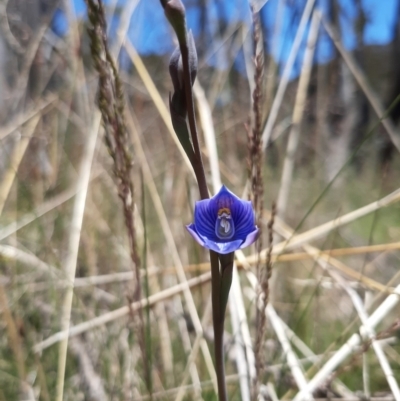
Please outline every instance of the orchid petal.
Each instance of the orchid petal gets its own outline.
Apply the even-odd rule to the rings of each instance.
[[[244,248],[252,244],[258,239],[260,232],[258,228],[255,229],[255,230],[248,234],[245,240],[241,245],[240,248]]]
[[[256,241],[259,235],[259,230],[255,224],[255,216],[251,201],[242,200],[230,191],[223,185],[219,192],[212,198],[196,202],[194,214],[194,223],[187,226],[188,231],[201,246],[214,251],[220,254],[227,254],[250,245]]]
[[[186,228],[191,235],[201,246],[205,246],[205,243],[202,238],[197,232],[195,227],[194,224],[189,224],[191,225],[187,225]]]

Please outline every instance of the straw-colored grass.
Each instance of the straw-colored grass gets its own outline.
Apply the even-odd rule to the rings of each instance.
[[[191,166],[173,130],[167,104],[171,85],[167,58],[141,58],[126,35],[128,18],[137,3],[132,1],[119,29],[113,55],[123,48],[132,63],[132,72],[123,72],[126,101],[125,115],[133,164],[135,219],[143,287],[141,300],[132,300],[133,277],[123,214],[95,102],[97,77],[87,62],[72,51],[61,82],[30,102],[25,89],[30,66],[45,33],[39,29],[24,59],[13,99],[13,110],[0,128],[3,161],[0,165],[0,333],[0,400],[132,400],[214,400],[217,385],[213,359],[213,339],[210,312],[211,273],[207,253],[185,233],[185,224],[190,223],[198,194]],[[273,232],[276,239],[272,250],[273,298],[264,311],[267,329],[261,345],[263,367],[259,389],[274,401],[288,399],[355,400],[368,395],[372,401],[399,400],[399,352],[398,328],[400,281],[398,265],[400,254],[400,190],[395,179],[400,157],[395,154],[386,175],[377,170],[375,149],[367,141],[363,150],[370,163],[357,174],[347,162],[334,183],[323,181],[324,162],[304,143],[310,130],[307,88],[318,72],[311,69],[312,46],[318,31],[318,14],[314,14],[308,49],[299,83],[289,81],[290,72],[312,10],[313,0],[308,1],[288,64],[280,79],[276,71],[266,71],[265,88],[271,111],[264,123],[264,141],[274,140],[274,155],[267,149],[262,167],[264,179],[264,208],[261,223],[266,234],[271,201],[280,199]],[[246,171],[247,143],[245,125],[251,109],[251,90],[255,84],[233,70],[216,71],[202,63],[193,92],[209,190],[214,194],[224,182],[237,194],[247,196]],[[234,276],[225,327],[226,379],[230,400],[250,401],[255,370],[256,309],[263,305],[255,272],[257,263],[264,267],[268,250],[266,240],[259,256],[255,247],[236,253]],[[366,84],[365,74],[343,49],[326,20],[323,24],[380,119],[385,113],[382,102]],[[149,358],[154,394],[149,394],[139,339],[131,316],[142,309],[152,352]],[[233,26],[218,39],[234,53],[243,43],[249,47],[248,26]],[[84,26],[76,25],[70,36],[59,41],[77,45],[84,36]],[[288,138],[274,135],[274,128],[287,119],[293,122]],[[396,128],[385,119],[382,124],[392,138]],[[252,59],[245,60],[252,80]],[[226,92],[232,97],[223,103]]]

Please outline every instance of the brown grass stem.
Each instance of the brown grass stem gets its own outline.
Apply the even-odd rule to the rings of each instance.
[[[256,264],[256,274],[259,282],[261,283],[262,279],[260,254],[263,246],[263,228],[262,224],[263,206],[263,195],[264,191],[262,170],[263,156],[261,139],[262,131],[262,106],[263,96],[262,92],[264,69],[264,64],[263,43],[261,35],[260,15],[253,10],[253,46],[254,52],[253,56],[254,70],[254,87],[252,95],[252,108],[251,127],[247,127],[248,139],[248,177],[250,184],[249,196],[252,201],[255,212],[256,223],[260,231],[260,234],[256,246],[257,259]],[[261,349],[261,342],[265,332],[265,318],[256,307],[256,325],[257,327],[254,351],[256,376],[253,378],[252,389],[252,400],[257,401],[262,377],[261,365],[263,365]]]
[[[94,0],[88,0],[88,13],[91,26],[88,30],[91,41],[91,53],[95,67],[99,75],[99,92],[98,103],[105,129],[105,142],[114,164],[113,168],[119,197],[122,203],[124,220],[129,242],[129,248],[135,280],[133,295],[132,299],[138,302],[141,298],[141,276],[140,272],[141,262],[137,247],[136,231],[134,221],[134,203],[135,195],[132,174],[132,167],[133,163],[132,156],[129,150],[130,140],[126,127],[124,112],[125,103],[121,80],[114,60],[109,50],[105,14],[101,0],[96,3]],[[152,394],[152,385],[151,370],[146,353],[146,338],[143,312],[140,308],[138,315],[131,315],[138,329],[138,339],[142,353],[147,390]]]

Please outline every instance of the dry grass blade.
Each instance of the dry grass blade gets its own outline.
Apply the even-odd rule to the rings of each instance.
[[[378,200],[330,221],[300,234],[294,235],[287,240],[275,245],[273,250],[273,254],[279,254],[286,250],[287,251],[301,246],[304,244],[317,239],[333,231],[339,227],[354,221],[375,211],[400,201],[400,189],[397,190]],[[253,255],[247,259],[249,263],[255,263],[257,255]],[[262,257],[265,258],[268,250],[264,249],[262,252]]]
[[[109,398],[106,393],[104,387],[103,382],[101,378],[96,372],[92,362],[87,351],[87,347],[79,338],[75,338],[72,342],[71,340],[70,348],[72,352],[78,360],[80,366],[81,380],[85,383],[85,387],[87,388],[88,395],[92,401],[105,401]]]
[[[26,112],[21,115],[20,114],[15,117],[13,121],[9,123],[5,126],[0,128],[0,140],[2,140],[7,136],[13,132],[34,117],[39,114],[41,115],[45,112],[51,107],[53,107],[53,103],[57,101],[57,95],[52,95],[40,101],[38,105],[31,110]]]
[[[154,83],[140,57],[131,43],[127,38],[124,42],[124,46],[128,54],[138,73],[146,87],[169,132],[175,144],[179,150],[189,170],[194,175],[193,169],[187,156],[172,126],[171,118],[169,113]]]
[[[61,332],[68,332],[70,327],[72,302],[73,296],[73,284],[75,275],[80,238],[86,199],[90,178],[91,167],[101,120],[101,113],[95,110],[92,123],[80,168],[80,173],[77,185],[77,194],[75,199],[70,229],[70,235],[68,245],[68,252],[67,257],[63,264],[66,278],[69,283],[64,297],[61,315]],[[67,356],[68,342],[68,337],[66,337],[60,342],[57,379],[57,393],[56,400],[62,401],[63,397],[65,370]]]
[[[76,195],[78,190],[76,186],[62,193],[47,201],[41,205],[32,213],[28,213],[23,216],[17,221],[11,223],[0,230],[0,241],[6,238],[15,233],[20,229],[26,226],[45,214],[63,204],[72,198]],[[95,172],[91,177],[91,180],[97,178],[99,174]]]
[[[0,254],[2,258],[15,260],[19,262],[27,265],[42,272],[50,275],[54,278],[59,278],[62,276],[62,272],[61,272],[53,266],[50,265],[44,262],[34,255],[30,254],[12,246],[6,245],[0,245]],[[48,284],[46,282],[46,287]],[[63,285],[67,285],[66,283]]]
[[[357,334],[353,334],[350,338],[325,364],[309,382],[306,387],[297,394],[294,400],[299,401],[304,399],[308,399],[309,393],[312,393],[347,357],[348,356],[356,351],[357,347],[361,342],[361,337]],[[364,323],[365,326],[373,330],[379,322],[390,312],[399,301],[400,285],[395,288],[394,293],[389,296],[386,299]],[[278,220],[276,225],[281,229],[283,236],[290,237],[293,233],[283,227],[283,223]],[[307,244],[303,244],[305,250],[318,256],[318,250],[315,248]],[[316,261],[322,262],[321,266],[326,269],[326,261],[316,256]],[[330,272],[331,274],[335,274],[334,272]]]
[[[289,80],[293,65],[295,61],[306,26],[311,14],[315,1],[316,0],[307,0],[295,38],[293,42],[292,47],[283,72],[282,77],[279,83],[278,89],[271,107],[270,113],[262,135],[262,144],[264,151],[268,144],[278,113]]]
[[[175,401],[181,401],[185,395],[186,391],[186,387],[185,386],[188,379],[191,367],[194,363],[198,353],[200,347],[200,343],[202,339],[202,334],[197,334],[192,350],[188,358],[187,364],[185,370],[183,374],[183,378],[179,386],[179,390],[176,396]],[[211,317],[212,310],[211,297],[210,297],[203,316],[202,321],[202,325],[205,326]]]
[[[307,91],[311,74],[313,59],[320,23],[320,14],[314,10],[311,22],[307,45],[305,53],[300,77],[298,87],[292,119],[292,125],[288,140],[285,159],[282,171],[281,185],[279,191],[277,203],[277,216],[284,220],[288,201],[294,167],[295,155],[300,138],[300,128],[306,100]]]
[[[37,114],[27,123],[27,127],[23,131],[18,142],[17,142],[10,158],[10,162],[6,172],[2,178],[0,185],[0,217],[2,214],[4,206],[18,170],[20,164],[31,139],[32,136],[41,117],[41,114]]]
[[[282,319],[278,316],[281,324],[284,328],[287,336],[291,342],[303,355],[312,360],[316,358],[320,359],[325,355],[316,355],[286,324]],[[335,379],[332,384],[335,391],[339,394],[345,398],[354,396],[354,394],[341,382],[337,379]]]
[[[210,165],[212,184],[215,192],[221,185],[220,169],[218,159],[217,150],[215,144],[215,133],[212,118],[211,109],[205,95],[204,91],[199,82],[200,81],[195,81],[193,89],[199,112],[200,123],[205,140],[207,150],[207,154],[209,159]]]
[[[306,391],[307,383],[302,367],[296,355],[293,351],[288,337],[286,333],[285,328],[282,324],[281,321],[272,305],[268,304],[263,311],[269,320],[277,336],[282,348],[285,358],[297,385],[300,390]],[[258,280],[251,272],[247,272],[247,277],[251,284],[254,291],[253,296],[257,299],[256,293],[258,285]],[[265,306],[259,298],[257,301],[257,307],[262,308]],[[311,392],[306,395],[307,399],[313,400]]]
[[[141,143],[133,115],[127,112],[128,116],[127,121],[131,130],[133,142],[142,167],[146,185],[149,191],[156,210],[156,213],[160,222],[168,248],[174,262],[178,278],[181,284],[188,283],[183,267],[174,239],[167,217],[164,210],[163,205],[156,186]],[[187,286],[183,292],[190,316],[193,322],[196,334],[202,334],[203,330],[189,286]],[[216,386],[216,375],[214,370],[210,351],[204,339],[201,343],[201,347],[209,372],[211,378]]]
[[[52,335],[45,340],[38,343],[33,347],[34,352],[39,352],[69,337],[72,337],[106,324],[122,317],[126,317],[129,313],[148,306],[152,306],[158,302],[161,302],[187,290],[187,288],[192,288],[207,283],[211,280],[211,273],[205,273],[195,278],[191,279],[186,282],[176,285],[151,296],[143,299],[139,302],[134,302],[130,306],[125,306],[102,315],[95,318],[70,327],[69,331],[61,331]]]
[[[393,395],[396,401],[400,401],[400,392],[399,387],[395,378],[393,372],[385,355],[382,348],[381,344],[374,339],[375,333],[373,329],[368,326],[368,316],[366,312],[362,302],[358,294],[355,290],[351,288],[342,280],[341,280],[344,288],[349,295],[357,312],[362,323],[362,327],[360,329],[360,333],[366,337],[372,342],[372,346],[374,350],[378,360],[386,377],[388,383]]]
[[[18,331],[17,326],[15,322],[9,307],[7,297],[4,286],[0,282],[0,306],[2,314],[2,318],[5,324],[7,332],[9,345],[14,355],[16,362],[19,379],[24,382],[26,378],[25,357],[23,353],[21,338]]]

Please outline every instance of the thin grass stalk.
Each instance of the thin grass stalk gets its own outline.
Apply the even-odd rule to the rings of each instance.
[[[6,293],[5,288],[0,281],[0,304],[2,319],[5,325],[8,339],[8,343],[14,356],[18,375],[20,381],[23,382],[26,380],[26,375],[25,358],[23,349],[23,345],[16,324],[9,306],[8,298]]]
[[[145,294],[147,301],[150,295],[149,277],[147,262],[147,233],[145,192],[144,181],[142,172],[140,172],[141,190],[142,198],[141,202],[142,208],[142,213],[143,239],[143,245],[142,258],[144,270],[144,275],[145,279],[144,282]],[[153,354],[152,350],[151,327],[150,310],[149,306],[146,306],[145,311],[146,319],[146,323],[144,331],[145,337],[146,357],[147,355],[149,370],[153,366],[152,359]],[[149,371],[148,382],[150,397],[152,399],[153,388],[153,384],[152,375]]]
[[[260,235],[256,245],[257,260],[256,263],[256,274],[259,284],[262,280],[261,263],[260,256],[263,244],[263,228],[262,224],[263,210],[263,194],[264,190],[263,185],[262,168],[263,156],[261,140],[262,131],[261,127],[262,117],[262,89],[264,70],[263,42],[261,36],[261,26],[259,14],[253,10],[253,43],[254,53],[253,57],[254,67],[254,89],[252,95],[252,120],[251,128],[247,128],[248,136],[248,177],[251,187],[249,192],[249,196],[253,203],[256,219],[256,223],[260,231]],[[262,372],[263,358],[261,350],[261,343],[265,333],[265,318],[256,307],[256,334],[254,354],[255,358],[255,367],[256,373],[252,383],[252,399],[256,401],[258,397],[262,376]],[[264,288],[259,287],[259,294],[268,287],[268,273],[267,280],[264,280]],[[264,292],[264,298],[268,303],[268,298],[266,298]]]
[[[116,35],[117,39],[110,50],[115,60],[118,60],[119,54],[127,35],[129,28],[131,24],[132,16],[140,0],[133,0],[127,3],[126,3],[124,8],[120,15],[121,15],[120,21],[116,30]]]
[[[325,353],[321,355],[316,355],[287,325],[282,319],[278,316],[281,324],[284,328],[287,336],[292,344],[308,359],[312,361],[317,359],[315,358],[322,359],[325,355]],[[353,397],[355,396],[353,392],[351,392],[340,380],[336,379],[332,382],[333,389],[344,398]]]
[[[78,191],[78,187],[74,187],[67,190],[47,201],[35,209],[34,212],[28,213],[24,215],[17,221],[11,223],[0,230],[0,241],[14,234],[19,230],[24,227],[33,222],[38,218],[51,211],[64,203],[72,198],[76,195]],[[90,178],[93,179],[98,176],[96,173]]]
[[[173,388],[158,392],[154,394],[154,399],[163,399],[163,400],[167,399],[166,397],[174,396],[177,392],[181,391],[179,387],[175,387],[177,388]],[[235,385],[240,378],[239,374],[226,375],[226,382],[229,386],[229,384]],[[210,380],[200,382],[200,385],[203,391],[213,387],[213,382]],[[190,384],[185,386],[185,391],[190,394],[194,392],[196,389],[194,384]],[[143,396],[141,397],[134,400],[136,401],[144,401],[149,399],[148,396]],[[389,400],[380,400],[376,400],[377,401],[387,401]],[[351,401],[358,401],[356,400],[348,400]],[[189,394],[188,397],[192,397]],[[338,399],[334,401],[339,401]],[[371,401],[375,401],[375,400],[371,400]]]
[[[136,233],[134,222],[134,187],[132,177],[132,156],[129,150],[129,137],[126,127],[124,112],[125,104],[122,84],[114,61],[109,50],[106,34],[107,30],[104,10],[101,0],[88,0],[88,14],[91,25],[88,31],[91,42],[91,53],[95,67],[99,75],[99,92],[98,103],[105,129],[105,142],[114,164],[113,168],[119,197],[123,206],[123,215],[128,237],[130,255],[132,263],[132,268],[135,274],[135,283],[133,295],[133,300],[137,301],[141,300],[141,276],[140,272],[141,262],[137,247]],[[151,369],[146,352],[146,338],[143,312],[141,308],[138,314],[132,317],[138,329],[138,340],[142,354],[147,390],[152,393]]]
[[[159,302],[164,301],[188,289],[208,283],[211,279],[211,272],[207,272],[199,276],[181,283],[152,295],[148,299],[144,298],[138,302],[134,302],[129,306],[131,307],[125,306],[104,314],[71,327],[67,330],[60,331],[50,336],[46,339],[34,345],[33,350],[37,353],[69,337],[72,337],[77,335],[104,325],[117,319],[127,316],[130,311],[136,312],[135,311],[147,306],[152,306]],[[212,358],[211,360],[211,367],[212,365]]]
[[[28,147],[30,141],[39,122],[41,118],[41,114],[36,114],[32,119],[28,121],[26,128],[23,129],[23,134],[15,145],[10,160],[9,166],[4,174],[0,183],[0,216],[1,216],[7,199],[13,183],[18,171],[19,166]]]
[[[136,69],[156,107],[172,138],[183,158],[186,165],[191,173],[194,174],[193,168],[173,128],[168,110],[162,99],[160,94],[155,85],[143,62],[130,41],[127,37],[124,42],[124,47],[129,57]]]
[[[368,316],[366,312],[362,302],[359,296],[355,290],[351,288],[342,280],[342,284],[345,290],[348,294],[351,299],[360,319],[363,326],[360,331],[361,335],[365,336],[372,342],[372,346],[383,371],[389,386],[396,401],[400,401],[400,390],[398,384],[388,361],[385,355],[381,346],[375,339],[376,335],[373,328],[368,326]],[[364,352],[363,356],[366,354]]]
[[[343,283],[344,281],[336,272],[331,270],[328,266],[328,264],[335,266],[339,262],[331,257],[326,259],[319,257],[319,253],[317,249],[307,244],[303,245],[303,246],[306,251],[312,255],[315,255],[315,259],[317,263],[333,277],[339,282]],[[283,222],[279,221],[277,228],[284,237],[289,238],[292,234],[292,230],[285,227]],[[293,397],[292,391],[289,391],[284,397]],[[332,345],[325,351],[325,355],[328,355],[328,352],[332,349]],[[312,368],[306,373],[310,374],[310,370],[315,371],[316,370]],[[341,391],[343,390],[343,386],[340,386],[339,389]],[[331,382],[334,378],[334,376],[331,376]],[[356,348],[354,348],[353,352],[356,352]],[[343,357],[344,360],[347,357]],[[329,375],[329,373],[326,374]]]
[[[268,119],[263,131],[262,138],[262,148],[265,150],[269,142],[271,135],[278,113],[290,76],[304,33],[308,21],[311,15],[314,6],[315,0],[307,0],[294,41],[281,78],[275,97],[273,101]]]
[[[298,86],[292,118],[292,125],[288,140],[285,158],[282,173],[281,183],[277,203],[278,216],[284,220],[286,212],[292,180],[295,160],[295,155],[298,145],[300,137],[300,128],[306,101],[307,91],[311,74],[314,52],[318,35],[320,20],[320,14],[314,10],[312,17],[307,44]]]
[[[398,189],[384,197],[365,206],[355,210],[321,225],[313,228],[300,234],[295,235],[294,233],[290,239],[283,241],[278,244],[274,245],[273,254],[279,254],[286,250],[287,251],[298,248],[304,244],[316,239],[320,238],[339,227],[354,221],[366,215],[374,212],[379,209],[389,206],[400,201],[400,189]],[[248,258],[248,263],[255,263],[257,255],[253,255]],[[264,249],[260,255],[265,259],[268,249]]]
[[[72,302],[73,296],[73,284],[75,276],[80,239],[87,193],[90,180],[91,167],[100,126],[101,117],[100,113],[95,111],[94,114],[91,128],[90,128],[80,168],[80,172],[77,184],[77,193],[74,204],[72,215],[68,245],[68,252],[66,260],[64,262],[64,269],[67,280],[69,284],[66,290],[62,304],[61,317],[61,331],[68,332],[70,327]],[[57,377],[56,401],[63,401],[64,382],[68,344],[68,337],[66,337],[60,342],[59,349],[59,353]]]
[[[184,311],[181,296],[175,296],[173,302],[173,306],[175,313],[179,316],[178,321],[178,327],[179,329],[182,347],[182,351],[187,355],[189,355],[188,360],[190,359],[190,355],[192,355],[194,350],[194,346],[192,346],[191,337],[188,329],[187,322],[184,316]],[[201,391],[200,378],[198,370],[196,364],[190,364],[188,367],[188,374],[191,378],[192,383],[194,386],[194,401],[199,401],[199,398],[201,398]],[[200,346],[201,341],[197,344]],[[201,340],[203,336],[199,336]]]
[[[282,347],[288,365],[295,381],[299,389],[305,389],[307,385],[307,381],[303,372],[302,367],[296,355],[292,349],[289,339],[279,317],[271,304],[268,304],[263,311],[268,318],[275,332]],[[250,272],[247,272],[247,277],[253,288],[256,301],[257,307],[261,309],[264,307],[263,302],[257,297],[257,289],[259,285],[258,281],[255,275]],[[308,399],[313,399],[312,394],[308,393]]]
[[[368,288],[380,291],[382,293],[388,294],[392,293],[394,288],[377,282],[343,264],[338,260],[333,261],[332,257],[348,256],[368,253],[387,252],[400,249],[400,242],[394,243],[382,244],[349,248],[327,249],[319,251],[315,254],[303,252],[288,254],[271,255],[272,262],[289,262],[313,259],[317,256],[331,261],[335,268],[361,283]],[[53,283],[54,288],[65,288],[68,284],[60,271],[56,267],[46,263],[35,256],[12,246],[6,245],[0,245],[0,256],[6,259],[11,259],[40,271],[44,274],[54,277],[57,281]],[[107,284],[111,283],[129,281],[134,278],[133,272],[122,272],[115,273],[76,278],[74,282],[74,288]],[[161,270],[156,267],[148,268],[149,277],[158,274],[174,274],[176,270],[173,266]],[[184,271],[191,272],[209,270],[209,262],[185,266]],[[40,291],[48,288],[48,281],[40,281],[34,283],[33,291]],[[237,261],[237,267],[241,268],[250,266],[249,256],[244,258],[244,263],[240,260]],[[144,271],[140,274],[144,277]],[[261,259],[265,263],[265,259]]]
[[[37,115],[42,115],[46,113],[50,109],[54,107],[54,104],[58,99],[56,95],[49,95],[43,99],[36,105],[31,109],[15,116],[13,120],[4,126],[0,128],[0,140],[2,140],[22,126]]]
[[[263,368],[265,364],[265,358],[262,352],[263,339],[265,335],[266,327],[266,316],[265,311],[269,302],[270,286],[269,280],[270,280],[272,273],[272,261],[273,239],[273,229],[276,212],[275,202],[273,204],[270,219],[268,223],[268,239],[269,249],[266,256],[265,264],[265,268],[264,270],[258,279],[259,293],[256,299],[260,298],[261,308],[257,308],[257,329],[255,346],[256,368],[256,372],[257,376],[254,385],[254,400],[257,400],[261,383],[262,381]]]
[[[221,186],[221,181],[220,170],[217,152],[217,148],[215,144],[215,133],[212,118],[211,108],[206,98],[203,88],[197,80],[193,87],[193,89],[199,113],[200,122],[207,150],[210,166],[212,186],[215,193]]]
[[[196,338],[193,344],[192,352],[190,353],[185,370],[183,374],[183,378],[180,383],[179,390],[176,396],[175,401],[182,401],[182,400],[186,393],[187,388],[185,386],[188,379],[191,367],[194,363],[199,351],[200,347],[200,342],[203,336],[199,335],[196,335]],[[202,320],[202,325],[205,326],[210,318],[212,311],[212,303],[210,298],[207,304]]]
[[[270,57],[269,64],[267,68],[268,73],[267,78],[265,94],[265,102],[266,110],[270,110],[273,98],[273,94],[275,87],[277,79],[278,69],[278,65],[275,60],[279,59],[279,43],[282,36],[281,36],[284,6],[285,0],[278,0],[277,11],[275,17],[275,21],[272,40],[271,51],[271,55],[278,55],[277,57]]]
[[[306,387],[301,390],[294,398],[294,400],[299,401],[305,399],[330,375],[336,368],[341,363],[352,353],[356,352],[357,347],[361,342],[361,337],[357,334],[353,334],[350,338],[325,364],[308,383]],[[372,331],[376,326],[395,306],[399,302],[399,298],[396,294],[400,294],[400,285],[396,287],[395,292],[388,297],[375,311],[374,313],[367,318],[362,327],[367,327]],[[306,244],[304,246],[307,251],[315,253],[316,249]],[[286,238],[291,236],[291,232],[286,232],[285,234]],[[318,262],[318,257],[316,259]]]

